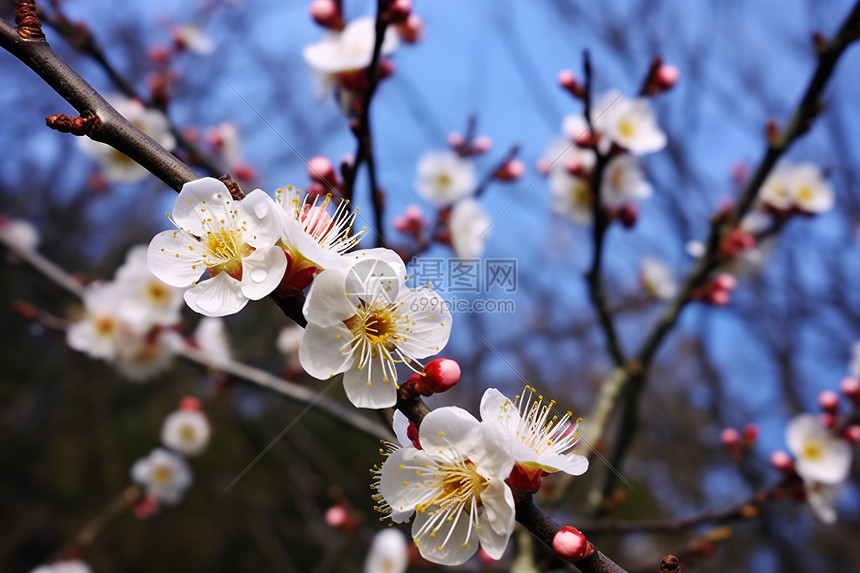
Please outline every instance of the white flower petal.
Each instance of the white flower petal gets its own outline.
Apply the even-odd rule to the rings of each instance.
[[[204,177],[184,184],[175,201],[172,217],[174,222],[180,227],[199,237],[205,235],[205,230],[202,222],[210,217],[216,220],[224,219],[229,215],[223,199],[224,195],[229,197],[229,189],[220,181],[210,177]]]
[[[257,189],[246,195],[239,203],[236,208],[238,217],[241,222],[241,226],[247,228],[247,243],[253,247],[258,248],[272,246],[281,236],[279,208],[273,199],[262,190]]]
[[[380,360],[372,360],[362,369],[353,366],[344,372],[343,384],[347,396],[351,403],[357,407],[362,408],[380,409],[395,406],[397,399],[397,386],[396,379],[392,379],[384,369]]]
[[[419,431],[421,445],[428,452],[443,452],[455,444],[459,450],[470,450],[481,440],[480,423],[467,411],[458,407],[445,407],[431,411],[422,421]]]
[[[307,373],[315,378],[325,380],[337,374],[345,371],[354,361],[352,354],[345,347],[344,352],[339,352],[351,338],[351,333],[342,323],[329,326],[324,326],[310,321],[305,330],[299,351],[300,364]]]
[[[444,523],[441,529],[433,536],[426,534],[419,537],[416,542],[420,554],[426,559],[434,563],[450,566],[459,565],[465,562],[477,551],[479,543],[479,536],[471,527],[468,516],[465,512],[461,511],[452,521]],[[413,537],[433,517],[430,513],[417,513],[412,527]]]
[[[247,304],[248,299],[242,292],[242,283],[230,276],[224,271],[215,276],[196,285],[185,292],[184,299],[191,309],[206,316],[217,317],[233,314],[241,310]]]
[[[513,495],[510,489],[502,480],[491,480],[481,495],[481,500],[484,512],[480,523],[483,527],[478,530],[481,545],[495,560],[500,558],[506,547],[515,525],[515,516]]]
[[[324,326],[330,326],[339,324],[356,314],[356,309],[348,299],[345,285],[346,275],[336,270],[325,270],[315,277],[307,296],[303,309],[303,313],[308,322]]]
[[[282,280],[287,267],[287,259],[283,250],[278,245],[265,248],[258,249],[248,256],[242,259],[242,275],[241,288],[243,295],[252,300],[258,300],[266,296],[275,290]]]
[[[174,287],[186,287],[198,280],[207,268],[202,262],[199,255],[188,247],[196,247],[199,243],[185,232],[177,229],[159,232],[151,241],[147,253],[147,260],[151,271],[154,275],[167,284]]]

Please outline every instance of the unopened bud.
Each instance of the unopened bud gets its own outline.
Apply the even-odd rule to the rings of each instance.
[[[493,143],[492,139],[486,135],[480,135],[475,138],[472,146],[473,150],[473,154],[481,154],[487,152],[492,147]]]
[[[396,25],[395,29],[402,40],[407,43],[415,43],[421,40],[424,34],[424,25],[422,20],[417,14],[411,13],[404,22]]]
[[[512,159],[508,161],[499,169],[494,174],[495,178],[499,180],[508,182],[517,180],[519,178],[525,173],[525,165],[520,159]]]
[[[239,164],[232,167],[231,171],[236,177],[238,179],[242,181],[254,181],[257,177],[257,172],[255,168],[247,164]]]
[[[329,527],[336,528],[344,528],[349,522],[349,513],[342,505],[333,505],[326,510],[324,517],[326,523]]]
[[[842,393],[852,401],[855,405],[860,404],[860,380],[853,377],[845,377],[840,384],[840,389]]]
[[[452,149],[457,150],[465,146],[466,142],[464,136],[460,133],[455,131],[448,134],[447,139],[448,144]]]
[[[188,396],[183,398],[180,402],[179,407],[181,410],[198,411],[201,409],[201,404],[198,398],[192,396]]]
[[[725,306],[729,303],[731,299],[731,295],[729,291],[724,290],[720,289],[712,289],[708,294],[706,300],[710,303],[716,306]]]
[[[713,279],[712,283],[715,288],[722,290],[731,292],[735,289],[737,285],[737,281],[735,277],[728,273],[720,273]]]
[[[773,467],[785,473],[793,473],[795,469],[794,467],[794,463],[790,455],[784,451],[779,450],[772,453],[770,458],[770,462]]]
[[[574,74],[571,70],[566,69],[561,71],[557,75],[557,81],[560,86],[576,98],[583,98],[585,94],[584,87],[579,82]]]
[[[417,427],[410,421],[407,427],[407,437],[412,443],[415,448],[420,450],[424,448],[420,445],[419,435],[419,431]]]
[[[860,425],[852,424],[845,428],[843,435],[845,439],[852,443],[860,443]]]
[[[626,228],[631,228],[635,226],[638,220],[639,214],[639,209],[635,205],[629,204],[620,206],[616,212],[616,216],[621,223]]]
[[[740,441],[740,434],[736,429],[732,428],[726,428],[722,430],[720,435],[720,439],[723,445],[730,448],[734,447],[738,445]]]
[[[439,393],[444,392],[456,385],[459,381],[461,376],[461,370],[459,364],[454,360],[446,358],[438,358],[427,364],[424,369],[423,385],[434,393]]]
[[[839,397],[835,392],[828,390],[824,390],[818,396],[818,403],[821,409],[826,412],[833,413],[839,408]]]
[[[589,556],[593,551],[593,547],[581,532],[575,528],[570,526],[564,526],[554,536],[552,542],[552,548],[559,557],[565,560],[575,562]]]
[[[406,22],[412,11],[412,4],[411,0],[394,0],[390,5],[387,11],[387,15],[391,24],[400,24]]]
[[[680,80],[680,72],[678,68],[674,66],[664,64],[659,67],[655,75],[655,80],[658,87],[662,90],[667,90],[672,88]]]
[[[336,2],[333,0],[313,0],[309,6],[309,13],[316,23],[326,28],[338,31],[344,29],[344,23]]]
[[[828,412],[824,412],[819,417],[819,422],[823,427],[828,429],[832,429],[836,427],[838,421],[837,417],[833,414]]]
[[[150,61],[151,62],[156,65],[165,65],[169,61],[170,55],[170,51],[165,46],[159,45],[154,45],[147,52],[147,56]]]
[[[754,424],[746,424],[742,430],[743,442],[745,448],[751,448],[754,444],[760,434],[760,430],[758,426]]]
[[[307,172],[312,181],[323,183],[328,183],[333,185],[337,184],[337,177],[332,163],[330,159],[324,156],[314,156],[307,161]]]

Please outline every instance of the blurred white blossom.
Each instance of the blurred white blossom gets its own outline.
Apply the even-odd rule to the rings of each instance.
[[[449,150],[425,153],[419,160],[417,168],[417,179],[415,184],[418,195],[440,206],[449,205],[473,192],[476,186],[476,176],[473,162]]]
[[[164,445],[179,453],[188,456],[200,455],[208,445],[211,433],[211,427],[209,421],[201,411],[193,409],[180,409],[171,413],[165,418],[161,431],[161,440]]]
[[[454,204],[449,219],[449,226],[451,244],[457,257],[464,258],[475,258],[483,254],[491,223],[490,216],[477,200],[467,197]]]
[[[164,449],[157,448],[147,456],[137,461],[132,467],[131,474],[133,481],[144,488],[147,494],[155,498],[158,502],[170,505],[178,503],[185,491],[192,484],[192,476],[191,471],[183,457]]]
[[[374,536],[370,549],[365,560],[364,573],[405,573],[408,563],[407,542],[405,536],[400,530],[393,528],[388,528],[380,531]]]

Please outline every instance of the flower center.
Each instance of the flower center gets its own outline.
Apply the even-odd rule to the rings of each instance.
[[[823,449],[820,443],[813,441],[804,443],[802,451],[802,456],[808,460],[813,461],[819,461],[823,456]]]
[[[170,467],[161,465],[155,468],[152,473],[152,481],[157,485],[165,485],[169,484],[172,478],[172,471]]]
[[[574,205],[582,208],[589,207],[593,204],[593,195],[589,183],[583,179],[577,178],[572,187],[571,192],[571,197]]]
[[[156,306],[164,304],[168,298],[168,289],[164,284],[154,281],[150,281],[147,285],[145,292],[147,299]]]
[[[114,332],[116,328],[116,323],[112,318],[108,317],[100,317],[96,319],[94,324],[97,335],[101,337],[107,337],[111,336]]]
[[[629,119],[625,118],[618,122],[617,127],[619,133],[622,137],[627,138],[632,138],[634,135],[636,130],[634,122]]]
[[[797,191],[797,196],[800,201],[805,202],[809,201],[814,197],[814,192],[812,188],[808,185],[804,185]]]
[[[436,176],[436,182],[437,186],[446,191],[450,186],[452,182],[452,178],[449,174],[445,173],[441,173]]]
[[[194,427],[189,424],[186,424],[181,427],[179,431],[179,435],[183,441],[188,442],[192,441],[196,438],[196,433]]]
[[[242,235],[236,230],[222,227],[216,231],[208,231],[204,240],[209,252],[213,255],[212,260],[208,257],[204,258],[204,262],[210,270],[210,274],[214,275],[223,270],[232,276],[240,275],[242,267],[241,263],[243,258],[251,254],[255,249],[242,240]]]
[[[389,305],[380,301],[376,301],[370,305],[361,302],[357,308],[358,313],[344,323],[353,335],[353,341],[357,341],[361,344],[371,344],[371,357],[375,358],[377,353],[382,351],[383,347],[387,353],[395,349],[396,342],[403,341],[404,337],[398,335],[397,328],[397,322],[400,316],[395,305]]]

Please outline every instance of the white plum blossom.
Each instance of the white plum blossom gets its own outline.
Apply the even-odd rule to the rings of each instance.
[[[240,165],[244,165],[244,161],[241,149],[241,138],[237,124],[230,122],[223,122],[205,131],[207,138],[213,147],[216,149],[228,168],[232,169]]]
[[[468,197],[459,201],[453,206],[448,223],[451,245],[457,257],[464,258],[473,258],[478,257],[483,253],[491,222],[490,216],[477,200]]]
[[[208,445],[211,433],[211,427],[207,418],[201,411],[194,409],[180,409],[173,412],[166,417],[161,430],[161,439],[163,444],[173,450],[186,456],[193,456],[201,454]]]
[[[449,205],[473,192],[476,186],[476,176],[474,164],[471,160],[461,157],[455,152],[448,150],[425,153],[419,160],[417,167],[417,179],[415,184],[418,195],[440,206]]]
[[[565,169],[553,169],[550,175],[549,184],[551,192],[551,208],[555,213],[569,218],[576,223],[587,224],[592,220],[593,212],[594,197],[591,187],[591,183],[588,178],[572,174]]]
[[[183,457],[164,449],[157,448],[146,457],[139,460],[132,467],[131,474],[133,481],[144,488],[147,494],[151,496],[161,503],[172,505],[178,503],[186,489],[191,485],[192,481],[191,471]]]
[[[795,466],[798,474],[805,480],[810,480],[828,484],[840,483],[847,478],[851,462],[851,447],[846,441],[835,436],[827,429],[823,427],[814,415],[806,413],[797,416],[790,421],[786,429],[786,440],[790,451],[795,457]]]
[[[426,287],[412,289],[406,286],[406,268],[398,255],[387,249],[373,249],[352,254],[354,264],[348,273],[338,270],[324,270],[312,283],[303,311],[308,322],[299,353],[301,365],[308,374],[319,379],[326,379],[343,372],[343,383],[348,398],[355,406],[363,408],[384,408],[396,404],[398,383],[396,364],[403,363],[413,369],[412,362],[438,353],[447,343],[451,328],[451,315],[438,294]]]
[[[388,528],[378,532],[374,537],[364,565],[364,573],[404,573],[408,565],[408,548],[406,538],[400,530],[393,528]]]
[[[600,146],[602,151],[607,152],[613,143],[638,156],[661,150],[666,144],[666,137],[657,124],[655,115],[648,100],[644,98],[627,99],[618,91],[610,90],[597,103],[593,111],[592,119],[595,131],[601,134]]]
[[[276,340],[276,346],[278,351],[290,358],[298,358],[298,355],[304,335],[304,329],[296,324],[292,324],[281,329]]]
[[[200,320],[193,334],[192,340],[195,346],[202,352],[210,366],[216,367],[225,363],[232,359],[232,354],[230,341],[224,324],[224,320],[220,318],[205,317]]]
[[[652,297],[658,300],[670,300],[676,296],[678,289],[678,285],[669,266],[664,261],[651,257],[644,257],[640,264],[640,281],[645,291]]]
[[[181,320],[182,290],[168,285],[155,276],[148,267],[147,245],[138,245],[129,250],[124,264],[115,273],[115,281],[128,297],[119,310],[123,320],[142,331],[146,331],[152,326],[173,326]]]
[[[481,419],[490,429],[496,443],[507,450],[516,463],[528,469],[537,468],[548,473],[562,471],[571,475],[581,475],[588,469],[588,459],[572,450],[579,443],[578,421],[570,422],[572,413],[568,412],[560,418],[552,413],[554,401],[544,402],[543,396],[535,396],[535,388],[526,386],[522,394],[511,400],[494,388],[488,388],[483,395],[480,407]]]
[[[183,49],[187,49],[197,54],[206,56],[214,53],[216,46],[212,39],[204,32],[200,26],[192,23],[178,26],[171,31],[175,42]]]
[[[66,341],[72,349],[85,353],[94,358],[113,360],[117,355],[121,339],[128,334],[129,326],[123,323],[120,313],[126,300],[126,294],[121,286],[114,283],[95,283],[87,287],[82,297],[84,307],[83,316],[77,320],[73,320],[66,332]]]
[[[768,176],[762,185],[758,198],[759,203],[779,212],[786,212],[795,209],[803,213],[814,214],[825,212],[833,207],[835,200],[833,189],[823,177],[818,167],[810,163],[793,164],[789,163],[783,163],[774,169]]]
[[[336,74],[363,69],[371,64],[375,39],[375,19],[371,17],[362,17],[351,22],[341,31],[328,31],[319,42],[306,46],[302,52],[305,60],[320,78],[319,96],[326,97],[334,85]],[[394,27],[390,26],[386,30],[380,53],[383,57],[391,54],[397,49],[398,39]]]
[[[127,378],[133,381],[143,381],[151,378],[169,369],[174,355],[181,350],[184,345],[184,341],[179,333],[173,330],[156,328],[144,333],[136,333],[132,335],[124,335],[120,337],[117,354],[112,361],[113,365]]]
[[[275,203],[267,194],[257,188],[239,201],[234,201],[225,185],[215,178],[203,178],[185,184],[176,199],[171,219],[179,229],[164,231],[155,236],[149,246],[148,261],[153,273],[169,285],[179,287],[192,286],[184,294],[185,302],[195,311],[208,316],[216,317],[237,313],[251,300],[258,300],[268,295],[279,285],[287,266],[287,259],[282,248],[275,244],[280,237],[280,220]],[[198,282],[203,273],[207,273],[212,278]]]
[[[357,244],[367,229],[365,228],[354,234],[350,232],[357,213],[350,210],[349,201],[339,200],[333,214],[327,210],[333,200],[331,194],[327,195],[320,201],[319,195],[308,195],[290,186],[285,189],[278,189],[276,200],[280,207],[279,213],[281,217],[280,236],[280,245],[288,256],[288,266],[284,283],[295,288],[302,289],[308,285],[315,274],[325,269],[337,269],[346,270],[349,266],[349,261],[343,255]]]
[[[797,416],[790,421],[786,429],[786,441],[790,450],[795,457],[795,467],[798,474],[803,480],[805,492],[811,509],[824,523],[834,523],[836,519],[836,507],[837,498],[850,471],[852,452],[850,445],[844,440],[834,435],[820,424],[819,420],[812,414],[805,413]]]
[[[176,145],[176,141],[170,129],[169,121],[163,113],[157,110],[147,108],[139,101],[126,98],[122,96],[115,96],[108,98],[109,104],[135,126],[158,143],[168,151],[172,151]],[[110,146],[93,140],[88,137],[82,137],[77,139],[79,145],[84,152],[98,162],[106,179],[112,182],[122,182],[131,183],[139,181],[147,177],[149,172],[129,157]],[[99,115],[98,109],[95,115]]]
[[[24,219],[10,218],[0,214],[0,238],[16,248],[27,251],[34,251],[38,248],[40,241],[40,236],[35,226],[30,222]]]
[[[634,205],[650,196],[652,192],[651,186],[645,178],[639,158],[630,154],[621,154],[611,158],[604,169],[603,173],[601,191],[601,200],[604,207],[615,208],[625,205]]]
[[[42,565],[31,571],[30,573],[92,573],[92,570],[89,565],[82,561],[78,560],[66,560],[53,563],[49,565]]]
[[[464,563],[481,547],[491,557],[498,560],[502,555],[515,526],[514,495],[504,481],[513,467],[513,461],[508,451],[494,439],[487,425],[481,423],[466,411],[456,407],[443,407],[430,412],[423,420],[419,429],[420,450],[410,445],[392,451],[380,469],[376,486],[381,511],[390,511],[392,520],[401,524],[415,514],[411,534],[421,555],[429,561],[444,565],[458,565]]]

